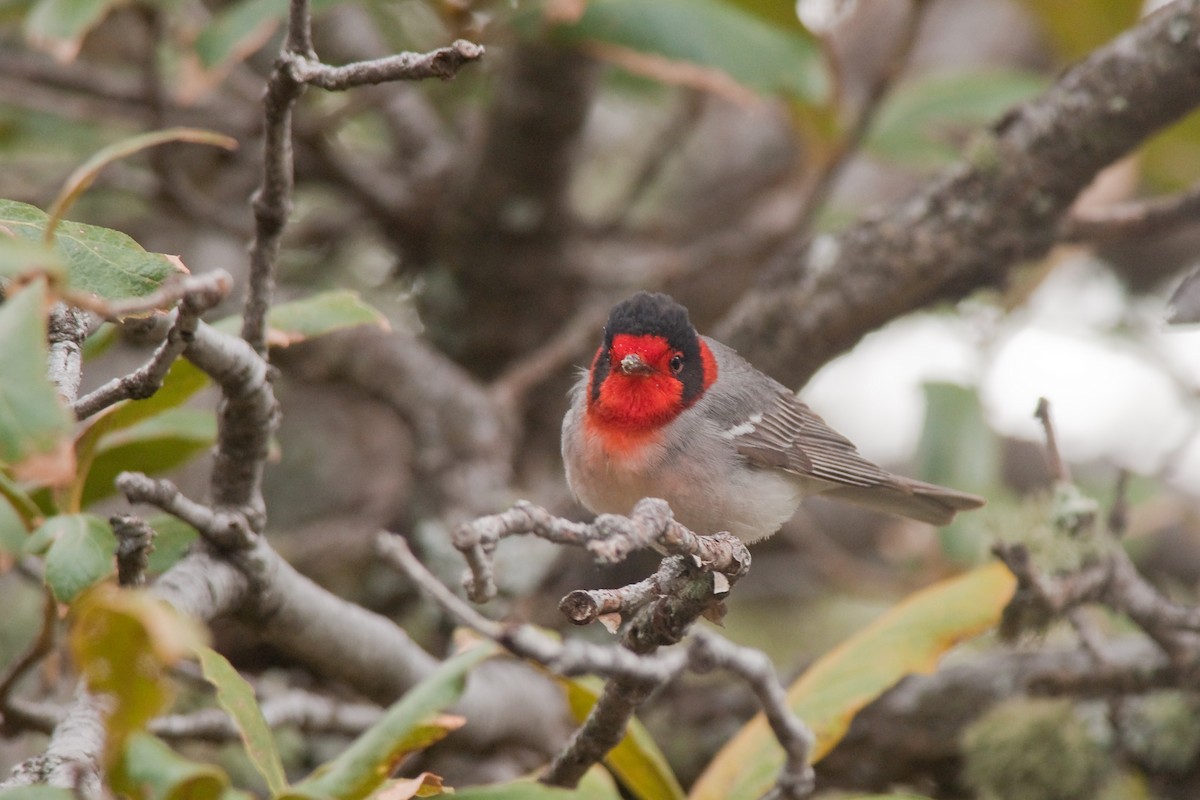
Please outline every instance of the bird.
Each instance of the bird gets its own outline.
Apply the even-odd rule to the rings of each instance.
[[[666,294],[641,291],[616,304],[610,311],[596,355],[571,389],[569,407],[563,419],[561,447],[567,480],[573,495],[592,513],[629,514],[641,499],[653,496],[667,501],[677,521],[700,535],[728,531],[748,545],[769,537],[793,516],[804,496],[823,495],[877,511],[900,515],[939,526],[949,524],[958,512],[983,506],[983,497],[897,475],[863,457],[852,442],[834,430],[791,391],[720,342],[697,333],[685,308]]]

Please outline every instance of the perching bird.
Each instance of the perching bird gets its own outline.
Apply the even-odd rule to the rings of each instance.
[[[588,371],[575,386],[562,429],[562,451],[569,485],[578,499],[592,512],[628,514],[642,497],[665,498],[679,522],[701,535],[729,531],[748,544],[768,537],[793,515],[803,497],[817,494],[939,525],[950,523],[956,512],[983,506],[984,498],[893,474],[861,456],[851,442],[833,430],[788,389],[715,340],[697,334],[685,309],[665,294],[640,292],[616,305],[609,315],[601,345]]]

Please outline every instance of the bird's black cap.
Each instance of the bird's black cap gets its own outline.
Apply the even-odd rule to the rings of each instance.
[[[666,294],[641,291],[617,304],[611,311],[605,329],[605,346],[611,345],[614,336],[620,334],[643,335],[647,334],[663,336],[674,349],[686,351],[694,347],[695,333],[686,309]]]

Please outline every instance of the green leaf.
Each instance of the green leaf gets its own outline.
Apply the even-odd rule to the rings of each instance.
[[[140,732],[132,735],[126,744],[122,758],[112,777],[113,787],[121,794],[146,800],[218,800],[229,787],[229,780],[226,774],[214,765],[195,762],[184,758],[159,739],[147,733]]]
[[[197,653],[205,679],[217,689],[217,702],[231,717],[238,729],[249,757],[255,768],[264,779],[272,795],[280,795],[288,786],[282,762],[271,731],[256,700],[253,688],[223,656],[210,648],[202,647]]]
[[[619,800],[621,795],[612,778],[601,766],[597,765],[588,771],[575,789],[552,787],[537,782],[535,778],[523,778],[505,783],[456,789],[452,796],[456,800]]]
[[[89,514],[68,514],[51,517],[30,536],[25,545],[26,553],[45,554],[45,580],[60,602],[70,603],[84,590],[104,579],[113,573],[116,541],[109,524],[103,519]]]
[[[0,222],[0,279],[39,274],[45,274],[53,283],[65,279],[66,270],[58,253],[43,242],[26,240],[7,234]]]
[[[1000,484],[999,468],[1000,464],[999,443],[996,436],[986,424],[977,391],[954,384],[931,382],[923,386],[925,401],[925,422],[917,452],[918,476],[927,481],[986,494]],[[985,559],[993,537],[970,517],[958,517],[950,525],[937,529],[942,552],[956,563],[964,565],[978,564]]]
[[[29,534],[23,519],[7,498],[0,496],[0,552],[12,556],[22,554]]]
[[[64,220],[55,229],[55,250],[66,266],[69,288],[89,292],[109,300],[144,296],[154,291],[167,279],[186,271],[176,257],[147,252],[130,237],[116,230]],[[41,242],[49,220],[48,215],[34,206],[10,200],[0,199],[0,228],[22,240]]]
[[[47,293],[44,282],[38,281],[13,295],[0,306],[0,393],[0,465],[9,465],[15,478],[47,485],[63,485],[74,476],[74,456],[66,445],[73,420],[46,374],[48,355],[46,320]]]
[[[385,317],[378,311],[363,301],[357,293],[349,290],[332,290],[303,299],[275,305],[268,314],[269,344],[278,347],[284,347],[315,337],[339,330],[364,325],[372,325],[386,330],[389,326]],[[240,317],[229,317],[217,322],[213,327],[235,336],[240,332],[241,321]]]
[[[170,668],[205,644],[205,632],[196,622],[145,592],[120,588],[110,583],[102,583],[82,595],[74,605],[69,639],[72,656],[90,691],[110,695],[114,701],[106,718],[105,763],[110,768],[117,766],[128,738],[166,708],[175,692],[167,674]]]
[[[892,92],[882,109],[865,142],[866,149],[879,157],[914,168],[929,168],[941,166],[960,157],[963,144],[971,133],[997,118],[1013,105],[1028,99],[1044,89],[1047,84],[1045,77],[1018,71],[993,70],[985,72],[956,72],[930,75],[904,82]]]
[[[99,357],[104,353],[118,340],[120,331],[115,323],[104,322],[83,341],[83,356],[86,361]]]
[[[633,717],[628,725],[626,733],[619,744],[605,756],[605,764],[638,800],[680,800],[686,795],[663,754],[640,721]],[[565,690],[569,707],[577,722],[582,723],[591,711],[603,689],[603,682],[592,679],[559,679]]]
[[[760,18],[775,28],[801,33],[809,34],[801,21],[797,12],[797,3],[793,0],[728,0],[729,4],[734,6],[743,11],[754,15]]]
[[[117,4],[117,0],[37,0],[25,19],[24,30],[26,36],[32,44],[50,53],[57,59],[64,62],[74,60],[85,36]]]
[[[931,672],[942,655],[954,645],[995,626],[1015,587],[1015,579],[1004,566],[996,562],[918,591],[813,664],[788,691],[789,708],[812,729],[817,739],[812,759],[817,762],[839,742],[856,713],[906,675]],[[759,796],[772,785],[785,758],[761,712],[722,749],[693,786],[691,800]]]
[[[111,431],[102,439],[86,476],[79,507],[86,507],[115,493],[115,477],[123,471],[134,470],[150,474],[159,474],[182,464],[211,447],[216,437],[216,419],[212,411],[187,408],[173,408],[126,428]]]
[[[147,522],[156,532],[153,549],[148,558],[148,570],[160,574],[166,571],[181,559],[199,536],[195,528],[171,515],[163,514],[149,518]]]
[[[362,800],[379,787],[399,761],[412,752],[425,748],[457,726],[444,719],[439,719],[438,714],[458,700],[462,693],[468,672],[484,660],[498,653],[499,647],[491,643],[479,643],[444,662],[388,709],[383,718],[358,738],[335,759],[319,768],[309,777],[293,787],[287,794],[308,797],[333,797],[339,800]]]
[[[4,471],[0,469],[0,502],[13,513],[16,523],[23,529],[23,533],[32,532],[42,521],[44,514],[32,496],[15,483]],[[22,545],[18,550],[22,549],[24,536],[22,536]]]
[[[75,451],[77,470],[72,502],[75,508],[81,508],[84,501],[84,490],[90,478],[93,465],[103,438],[109,434],[127,429],[179,406],[210,382],[206,374],[184,359],[177,359],[169,369],[159,390],[148,399],[121,401],[87,420],[86,427],[76,436]]]
[[[592,0],[577,23],[557,29],[560,34],[570,41],[593,40],[723,71],[739,83],[761,93],[781,94],[816,102],[826,93],[823,60],[815,41],[800,29],[773,25],[757,15],[720,0]]]

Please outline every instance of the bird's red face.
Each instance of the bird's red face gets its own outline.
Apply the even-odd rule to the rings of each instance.
[[[640,294],[618,306],[610,317],[604,341],[592,362],[588,390],[586,422],[590,430],[603,438],[611,450],[627,450],[652,438],[679,414],[698,400],[716,379],[717,365],[709,348],[695,332],[682,308],[663,296]]]

